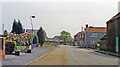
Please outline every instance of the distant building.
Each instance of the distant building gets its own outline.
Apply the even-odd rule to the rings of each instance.
[[[55,36],[54,38],[56,43],[59,43],[60,42],[59,37],[60,36]]]
[[[120,48],[120,47],[119,44],[120,45],[120,12],[108,21],[106,22],[107,24],[107,50],[114,52],[115,52],[115,51],[117,48]],[[119,47],[115,48],[117,47],[115,46],[118,45]],[[119,53],[120,51],[120,49],[119,49]]]
[[[77,46],[80,44],[80,33],[82,32],[78,32],[75,36],[74,34],[74,44],[72,45]]]
[[[83,32],[83,30],[75,35],[74,36],[74,43],[75,45],[79,45],[81,47],[94,47],[98,40],[99,42],[101,37],[102,38],[106,33],[106,27],[95,27],[86,25],[86,29],[85,27]]]
[[[46,41],[46,42],[55,43],[59,43],[59,36],[54,36],[54,38],[48,38],[47,36]]]
[[[32,29],[26,29],[26,32],[28,32],[32,34]],[[33,29],[33,34],[36,33],[37,33],[38,29]]]
[[[44,29],[45,41],[45,42],[58,43],[59,40],[59,36],[54,36],[56,37],[52,38],[47,37],[47,35]],[[26,32],[28,32],[32,34],[32,29],[26,29]],[[33,35],[35,32],[36,34],[39,29],[33,29]]]
[[[32,29],[26,29],[26,32],[28,32],[32,34]],[[37,31],[40,29],[33,29],[33,34],[36,33],[37,35]],[[46,33],[44,29],[43,32],[44,30],[45,40],[47,40],[47,38],[48,38]]]
[[[79,35],[80,35],[80,39],[78,40],[80,40],[79,45],[80,47],[84,47],[84,42],[85,36],[84,31],[81,31]]]
[[[55,43],[55,39],[53,38],[49,38],[47,37],[45,41],[47,42],[54,43]]]

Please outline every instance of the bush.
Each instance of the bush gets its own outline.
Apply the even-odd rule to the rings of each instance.
[[[16,48],[16,42],[15,41],[5,40],[5,54],[11,54]]]
[[[37,45],[40,45],[38,42]]]
[[[32,40],[31,36],[28,36],[28,42],[30,46],[32,43],[32,42],[31,38]]]
[[[37,44],[38,42],[38,35],[37,37],[36,32],[33,36],[33,44]]]
[[[57,45],[59,44],[53,43],[47,42],[49,43],[45,43],[42,45]]]

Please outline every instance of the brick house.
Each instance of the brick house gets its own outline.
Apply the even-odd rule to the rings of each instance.
[[[79,31],[75,36],[74,34],[74,45],[79,45],[81,47],[86,47],[95,48],[95,44],[96,44],[98,40],[99,42],[101,38],[105,35],[106,35],[106,27],[98,27],[88,26],[86,23],[86,29],[85,27],[83,32],[83,29],[80,33]]]
[[[77,35],[74,35],[74,43],[73,44],[74,46],[78,44],[77,41]]]
[[[119,29],[120,25],[120,12],[108,21],[106,22],[107,26],[107,50],[114,52],[115,52],[117,48],[119,47],[120,49],[119,43],[120,45],[120,27]],[[116,49],[116,45],[118,45],[118,46]],[[117,40],[115,39],[118,38]],[[120,53],[120,50],[119,51]]]
[[[74,35],[74,44],[72,45],[76,46],[80,44],[80,33],[82,32],[78,32],[78,33]]]
[[[82,47],[84,47],[84,40],[85,36],[84,31],[81,31],[80,34],[79,42],[80,42],[79,46]]]
[[[106,27],[97,27],[89,26],[89,28],[87,24],[86,27],[84,31],[84,47],[89,47],[94,48],[96,43],[98,42],[96,41],[100,41],[101,38],[105,35],[106,35]]]

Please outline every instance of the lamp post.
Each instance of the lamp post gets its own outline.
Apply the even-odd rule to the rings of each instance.
[[[35,16],[32,16],[30,17],[32,29],[32,42],[31,49],[33,49],[33,27],[32,18],[35,18]]]
[[[2,27],[3,31],[2,29],[3,35],[4,37],[4,23]]]

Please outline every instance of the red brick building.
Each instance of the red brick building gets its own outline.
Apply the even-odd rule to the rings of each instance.
[[[107,49],[109,51],[115,52],[117,48],[116,48],[116,43],[118,43],[119,46],[118,46],[119,47],[119,52],[120,52],[120,12],[108,21],[106,22],[107,23],[107,44],[106,45],[107,45]],[[116,40],[116,37],[118,37],[118,40]],[[117,42],[118,41],[118,42]]]
[[[3,45],[0,45],[1,49],[0,47],[0,60],[5,59],[5,39],[1,37],[0,38],[0,43]]]
[[[82,32],[78,32],[75,36],[74,34],[74,44],[72,45],[76,46],[80,44],[80,33]]]

